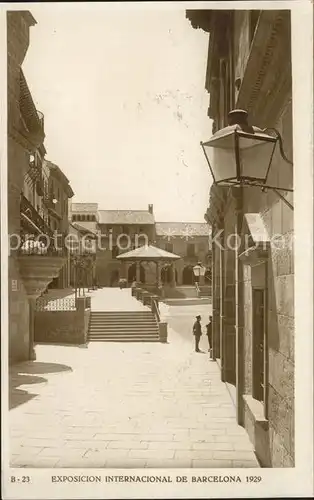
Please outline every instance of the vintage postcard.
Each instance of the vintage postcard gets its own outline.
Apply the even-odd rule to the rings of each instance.
[[[311,1],[279,1],[269,2],[233,2],[1,3],[1,284],[2,352],[2,482],[5,499],[162,498],[239,498],[312,497],[313,491],[313,6]]]

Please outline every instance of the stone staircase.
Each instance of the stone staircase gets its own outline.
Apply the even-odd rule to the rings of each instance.
[[[211,290],[211,286],[209,286],[203,285],[199,287],[199,296],[200,298],[211,297],[212,293]]]
[[[194,285],[189,285],[191,286],[187,286],[167,287],[169,286],[165,287],[165,297],[171,299],[180,299],[191,298],[195,298],[197,297],[197,293]]]
[[[91,311],[88,336],[88,342],[159,342],[159,331],[157,322],[153,313],[149,310],[141,311]]]

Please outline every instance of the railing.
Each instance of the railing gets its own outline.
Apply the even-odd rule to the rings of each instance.
[[[52,299],[49,300],[48,298],[41,297],[36,300],[35,311],[72,311],[76,310],[76,305],[75,298],[73,297],[62,298]]]
[[[159,304],[157,300],[153,298],[151,300],[151,308],[153,313],[156,317],[158,323],[160,323],[161,320],[160,315]]]
[[[36,236],[24,234],[21,234],[19,244],[17,250],[19,255],[24,256],[35,256],[51,257],[49,256],[63,257],[67,256],[68,251],[64,244],[63,237],[61,243],[59,237],[53,238],[55,237],[51,234],[42,233]]]
[[[39,230],[41,232],[49,236],[52,236],[52,231],[40,215],[35,208],[23,194],[21,194],[20,207],[20,213],[34,224]]]

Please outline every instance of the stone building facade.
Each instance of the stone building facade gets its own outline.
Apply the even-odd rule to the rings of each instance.
[[[210,285],[211,277],[210,267],[211,259],[209,240],[209,227],[207,223],[156,222],[156,243],[158,247],[170,252],[180,255],[181,259],[175,263],[176,275],[176,285],[194,285],[195,279],[193,268],[200,261],[207,269],[205,277],[205,284]],[[163,283],[171,283],[171,272],[165,271],[161,273]]]
[[[212,185],[206,218],[212,227],[214,355],[221,368],[221,377],[229,386],[236,405],[238,422],[246,428],[261,464],[265,467],[294,467],[294,324],[293,193],[286,191],[262,190],[258,187],[223,187]],[[209,116],[213,121],[213,133],[228,125],[228,112],[234,108],[248,111],[250,124],[262,128],[275,128],[281,133],[284,153],[291,161],[293,152],[290,12],[286,10],[252,11],[226,10],[222,11],[186,11],[194,28],[200,28],[210,33],[206,82],[206,88],[210,94]],[[293,189],[293,166],[284,160],[277,145],[267,184],[289,189]],[[242,245],[234,245],[235,236]]]
[[[69,200],[73,197],[74,193],[70,185],[69,180],[62,171],[59,166],[45,159],[43,168],[44,190],[44,204],[48,205],[47,209],[48,213],[47,218],[47,223],[54,233],[60,238],[66,237],[69,233]],[[69,265],[68,258],[59,273],[58,277],[52,280],[48,287],[61,289],[69,287]]]
[[[49,209],[53,201],[45,188],[45,178],[50,175],[45,161],[44,132],[44,117],[36,108],[21,67],[29,45],[29,29],[37,23],[29,11],[7,11],[7,56],[8,74],[7,80],[8,98],[8,231],[9,243],[8,264],[9,338],[9,358],[11,363],[34,358],[33,340],[34,326],[34,303],[51,281],[59,275],[60,270],[67,261],[61,245],[61,251],[56,251],[53,236],[53,230],[49,221]],[[68,197],[74,194],[68,186]]]
[[[181,256],[183,258],[175,263],[175,285],[194,285],[193,267],[200,261],[210,269],[209,225],[204,223],[156,222],[152,204],[148,205],[148,210],[99,210],[97,204],[85,203],[71,203],[70,207],[71,215],[71,224],[75,226],[80,225],[96,235],[97,244],[96,263],[96,281],[99,286],[116,286],[120,278],[126,278],[130,284],[136,277],[136,265],[118,261],[115,257],[124,252],[129,251],[145,244],[152,244],[158,247]],[[154,283],[156,279],[156,270],[154,264],[148,264],[143,262],[140,267],[140,281],[144,283]],[[166,284],[173,284],[171,269],[167,268],[161,270],[161,279]],[[209,282],[210,276],[207,272],[206,277]]]
[[[7,84],[8,88],[8,229],[9,235],[20,235],[21,220],[20,215],[20,198],[24,183],[24,176],[29,168],[29,150],[32,149],[35,156],[42,147],[44,139],[44,132],[37,114],[34,109],[21,67],[29,45],[29,29],[37,23],[28,11],[22,12],[16,11],[7,13],[7,20],[8,80]],[[9,356],[11,361],[17,361],[27,359],[29,355],[29,342],[28,338],[29,310],[27,291],[20,274],[19,263],[15,252],[9,250],[9,265],[8,269],[9,281]]]

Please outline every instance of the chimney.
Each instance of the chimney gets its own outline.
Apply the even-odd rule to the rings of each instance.
[[[150,214],[153,214],[153,204],[149,204],[148,206],[148,210]]]

